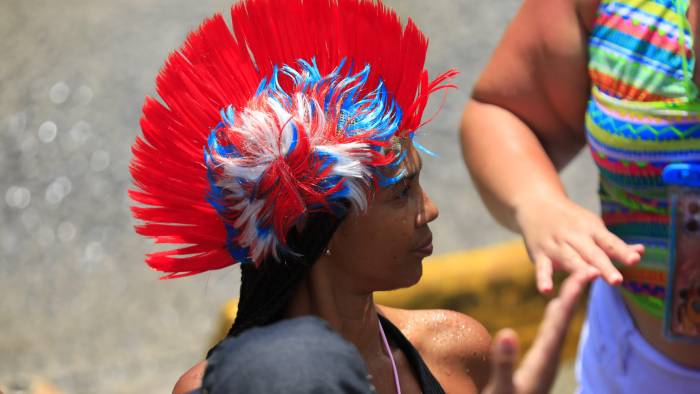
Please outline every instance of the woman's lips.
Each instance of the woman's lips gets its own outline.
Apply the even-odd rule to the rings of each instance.
[[[414,250],[414,253],[424,256],[428,256],[432,255],[433,251],[432,236],[432,234],[426,241],[421,244],[421,246]]]

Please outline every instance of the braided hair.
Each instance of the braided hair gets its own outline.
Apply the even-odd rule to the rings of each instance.
[[[286,257],[282,262],[277,261],[274,257],[270,256],[257,268],[252,264],[242,264],[241,269],[242,274],[238,308],[236,318],[226,337],[238,336],[250,328],[272,324],[282,319],[286,308],[299,283],[308,273],[314,264],[325,251],[330,240],[335,231],[346,215],[346,212],[339,215],[327,213],[312,213],[309,217],[301,231],[293,228],[288,235],[289,246],[298,253]],[[211,355],[216,346],[208,351],[207,358]]]

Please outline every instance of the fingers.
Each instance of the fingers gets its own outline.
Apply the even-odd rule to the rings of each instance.
[[[579,272],[569,276],[563,283],[557,297],[548,303],[540,330],[553,331],[558,331],[554,329],[564,328],[567,325],[575,310],[575,307],[586,286],[593,277],[584,272]]]
[[[518,356],[518,341],[517,334],[511,329],[505,329],[498,332],[493,341],[491,348],[491,361],[492,367],[490,380],[484,392],[490,394],[514,394],[515,392],[513,377]]]
[[[538,290],[543,294],[549,294],[553,288],[552,275],[555,265],[570,273],[577,272],[584,272],[592,276],[600,274],[598,270],[590,265],[570,246],[566,244],[562,244],[552,248],[546,253],[539,253],[535,255],[535,259],[536,274]]]
[[[645,247],[644,244],[634,244],[629,246],[635,251],[641,255],[643,255],[645,251]]]
[[[527,392],[548,392],[556,376],[561,349],[572,317],[574,313],[577,302],[585,287],[593,277],[586,272],[578,272],[569,276],[564,282],[557,297],[548,303],[536,340],[524,359],[514,378],[518,389]]]
[[[544,294],[550,293],[554,287],[551,276],[554,271],[564,270],[571,273],[587,270],[590,274],[599,273],[610,285],[618,285],[622,283],[623,277],[612,261],[627,265],[633,265],[639,263],[645,247],[641,244],[629,245],[608,230],[602,220],[596,215],[574,204],[568,204],[552,214],[541,220],[538,216],[532,215],[522,219],[520,225],[529,253],[535,264],[538,290]]]
[[[568,242],[585,261],[592,266],[598,269],[605,280],[612,285],[619,285],[622,281],[623,278],[620,272],[616,269],[608,256],[591,238],[585,237],[578,237],[568,240]]]
[[[566,333],[566,329],[575,308],[576,302],[583,288],[582,282],[583,274],[574,274],[569,277],[562,286],[559,296],[548,303],[543,319],[538,332],[538,336],[532,348],[537,351],[533,353],[539,352],[546,356],[553,354],[564,337]]]
[[[534,260],[536,272],[536,280],[538,289],[541,293],[546,294],[550,293],[553,287],[552,276],[553,271],[551,259],[543,253],[540,253],[534,256]]]
[[[625,265],[632,265],[638,263],[641,259],[641,255],[645,247],[641,244],[629,245],[616,236],[606,230],[605,232],[594,234],[594,241],[609,257]]]
[[[565,271],[572,273],[582,271],[587,271],[591,273],[598,273],[599,271],[587,263],[572,247],[567,244],[562,244],[553,251],[551,255]]]

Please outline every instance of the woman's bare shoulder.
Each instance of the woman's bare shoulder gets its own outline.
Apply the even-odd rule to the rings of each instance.
[[[470,350],[488,352],[491,338],[485,327],[475,319],[465,314],[455,311],[439,309],[421,310],[408,310],[381,306],[380,310],[393,324],[397,326],[408,339],[416,346],[424,344],[433,346],[435,341],[449,342],[449,347],[453,349],[457,345]]]
[[[198,363],[191,368],[181,376],[175,385],[172,392],[174,394],[185,394],[190,392],[202,386],[202,381],[205,371],[207,364],[206,360]]]
[[[489,369],[489,361],[488,357],[491,341],[491,336],[483,325],[473,318],[462,313],[448,310],[406,310],[381,306],[380,310],[393,324],[397,326],[418,351],[428,364],[435,363],[440,364],[441,369],[454,369],[464,371],[469,374],[477,387],[483,387],[488,379]]]

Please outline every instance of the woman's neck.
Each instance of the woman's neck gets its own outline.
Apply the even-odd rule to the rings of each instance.
[[[289,318],[307,315],[314,315],[326,320],[333,329],[355,345],[366,360],[383,355],[382,344],[379,336],[377,310],[373,300],[373,293],[360,293],[352,291],[344,281],[340,280],[341,275],[334,273],[328,258],[324,256],[319,259],[306,277],[302,279],[292,297],[285,313],[285,317]]]

